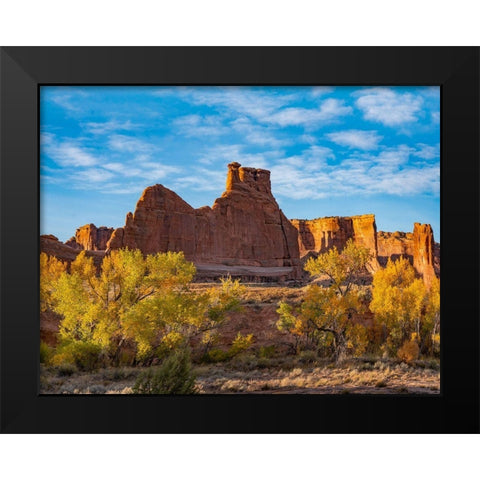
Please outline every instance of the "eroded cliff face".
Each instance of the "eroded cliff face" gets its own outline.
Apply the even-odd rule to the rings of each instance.
[[[73,248],[83,250],[106,250],[108,242],[114,230],[115,229],[102,226],[97,228],[94,224],[87,224],[77,229],[74,237],[70,238],[65,244]]]
[[[290,220],[299,233],[299,252],[302,257],[310,253],[321,254],[333,247],[342,250],[350,238],[356,244],[368,248],[374,257],[370,264],[369,269],[373,272],[382,266],[386,265],[389,259],[395,260],[402,256],[408,259],[415,269],[424,279],[426,284],[430,286],[433,276],[440,276],[440,245],[434,242],[433,233],[431,225],[415,223],[413,233],[395,232],[377,232],[374,214],[346,217],[327,217],[310,220]]]
[[[374,214],[368,214],[359,216],[345,217],[329,217],[319,218],[312,220],[291,220],[292,225],[299,231],[299,252],[302,257],[312,252],[319,254],[323,253],[331,248],[336,247],[339,251],[343,249],[349,239],[353,240],[355,244],[369,249],[373,257],[370,263],[370,270],[374,271],[379,268],[377,257],[378,253],[377,248],[377,232]]]
[[[384,267],[389,259],[395,260],[402,256],[409,259],[410,263],[413,263],[413,234],[408,232],[408,233],[396,231],[397,232],[387,232],[379,231],[377,234],[377,238],[378,256],[380,264]]]
[[[425,282],[428,286],[431,284],[432,280],[435,276],[434,263],[434,243],[433,230],[429,224],[425,224],[415,223],[413,233],[413,264],[418,273],[422,275]]]
[[[124,247],[138,248],[146,254],[150,253],[170,251],[183,251],[188,260],[201,264],[241,265],[264,267],[292,267],[291,278],[296,278],[300,274],[297,231],[283,214],[271,192],[270,172],[266,170],[243,167],[236,162],[229,165],[225,193],[215,201],[212,207],[193,208],[172,191],[160,185],[146,188],[138,202],[134,213],[128,213],[124,227],[114,231],[107,245],[107,250]]]

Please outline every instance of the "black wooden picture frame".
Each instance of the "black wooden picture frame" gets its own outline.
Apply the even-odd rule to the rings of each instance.
[[[479,306],[478,302],[479,226],[479,67],[480,49],[473,47],[460,48],[346,47],[148,47],[144,48],[116,47],[5,47],[0,50],[1,218],[0,430],[7,433],[395,433],[479,433]],[[39,395],[39,88],[41,84],[61,85],[441,85],[441,215],[442,271],[441,301],[442,323],[441,365],[441,394],[428,396],[400,395],[207,395],[181,396]]]

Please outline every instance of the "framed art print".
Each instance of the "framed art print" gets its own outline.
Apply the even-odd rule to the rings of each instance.
[[[478,48],[6,48],[2,49],[2,210],[1,425],[4,432],[313,432],[478,432],[478,242]]]

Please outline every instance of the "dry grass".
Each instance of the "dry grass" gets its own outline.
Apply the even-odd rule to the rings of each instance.
[[[199,373],[198,382],[203,393],[291,393],[331,394],[344,393],[345,388],[350,393],[372,394],[382,393],[405,393],[424,394],[439,393],[440,381],[439,371],[426,368],[413,368],[403,364],[387,366],[366,370],[350,366],[340,367],[333,367],[329,366],[308,368],[296,368],[289,370],[274,368],[246,372],[220,369]]]
[[[199,392],[208,394],[255,393],[296,394],[339,394],[343,393],[360,394],[438,394],[440,387],[440,374],[437,368],[433,369],[426,366],[410,366],[403,363],[375,362],[351,362],[342,366],[335,366],[326,362],[303,366],[298,366],[298,359],[292,358],[282,359],[257,359],[257,365],[254,361],[232,364],[201,365],[195,368]],[[58,375],[53,369],[43,371],[41,377],[41,393],[90,394],[130,394],[136,377],[143,369],[139,368],[123,368],[121,369],[105,369],[95,373],[88,374],[74,373],[67,377]]]

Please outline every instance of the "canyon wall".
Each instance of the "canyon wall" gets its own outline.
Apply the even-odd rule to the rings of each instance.
[[[324,253],[331,248],[336,247],[339,251],[343,249],[349,239],[353,240],[355,244],[369,249],[372,255],[372,259],[369,268],[372,271],[376,271],[379,267],[377,245],[377,232],[374,214],[369,214],[360,216],[344,217],[329,217],[319,218],[312,220],[303,220],[295,219],[291,220],[292,225],[299,231],[299,252],[302,257],[312,252],[318,254]]]
[[[424,278],[426,285],[430,284],[433,277],[440,275],[440,245],[434,242],[433,231],[429,224],[414,223],[413,233],[397,232],[377,232],[374,214],[347,217],[327,217],[310,220],[290,220],[299,233],[299,252],[302,257],[310,253],[321,254],[333,247],[342,250],[350,238],[357,244],[368,248],[373,256],[369,268],[372,272],[387,264],[388,259],[395,260],[402,256],[408,259],[415,269]]]

